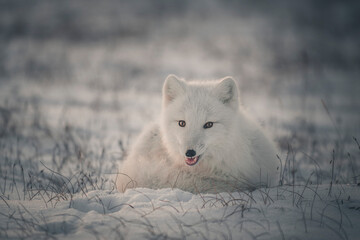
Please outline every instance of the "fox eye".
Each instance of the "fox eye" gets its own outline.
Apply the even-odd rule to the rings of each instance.
[[[180,120],[179,119],[178,124],[180,127],[185,127],[186,126],[186,122],[184,120]]]
[[[213,126],[213,122],[206,122],[203,127],[203,128],[208,129],[206,128],[211,128]]]

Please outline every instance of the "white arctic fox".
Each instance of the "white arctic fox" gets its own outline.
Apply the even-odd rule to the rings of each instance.
[[[233,191],[277,184],[278,174],[277,175],[278,163],[274,145],[255,122],[249,118],[239,104],[237,84],[230,76],[217,81],[186,82],[171,74],[165,81],[163,88],[163,99],[161,120],[148,126],[140,136],[121,167],[116,181],[118,190],[123,192],[128,188],[140,187],[159,188],[173,187],[193,192],[212,192]]]

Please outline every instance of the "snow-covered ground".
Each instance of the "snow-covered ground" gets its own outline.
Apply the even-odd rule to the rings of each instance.
[[[0,218],[2,227],[4,232],[2,237],[11,239],[22,238],[101,239],[141,239],[145,238],[154,239],[259,239],[356,239],[360,231],[358,227],[360,200],[359,188],[355,186],[335,186],[329,197],[328,186],[303,186],[280,187],[269,189],[260,189],[250,193],[193,194],[176,189],[163,189],[155,190],[138,188],[121,193],[112,191],[96,190],[72,195],[67,201],[61,200],[48,202],[41,200],[24,201],[20,200],[4,202],[0,205],[3,210]]]
[[[332,0],[325,6],[320,3],[279,1],[272,3],[255,3],[251,1],[93,1],[25,1],[10,1],[1,3],[0,12],[0,239],[80,239],[89,238],[100,239],[179,238],[204,239],[355,239],[359,236],[360,206],[359,184],[360,170],[360,75],[358,64],[360,59],[358,25],[359,3],[343,4]],[[161,87],[166,76],[171,73],[187,78],[213,79],[231,75],[238,80],[244,106],[267,130],[279,147],[279,157],[282,163],[281,186],[269,189],[221,194],[194,194],[175,189],[136,189],[118,194],[114,185],[117,169],[137,135],[145,125],[159,117],[161,102]]]

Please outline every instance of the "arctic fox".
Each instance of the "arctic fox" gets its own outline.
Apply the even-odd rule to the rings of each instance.
[[[122,192],[129,188],[141,187],[152,188],[178,188],[192,192],[228,192],[247,189],[253,189],[260,186],[272,186],[277,184],[278,174],[278,162],[276,156],[276,149],[274,145],[255,122],[249,118],[240,105],[237,83],[230,76],[217,81],[199,81],[187,82],[173,75],[169,75],[166,79],[163,88],[162,112],[160,121],[152,124],[145,129],[136,142],[121,167],[116,181],[118,190]]]

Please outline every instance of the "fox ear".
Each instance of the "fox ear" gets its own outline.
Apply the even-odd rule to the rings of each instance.
[[[183,80],[172,74],[170,74],[166,79],[164,83],[162,93],[163,91],[163,102],[165,106],[169,104],[171,102],[176,98],[181,95],[185,93],[186,86],[186,82]]]
[[[221,79],[219,83],[215,86],[214,91],[215,94],[222,103],[234,109],[238,108],[239,103],[238,96],[238,89],[237,85],[235,81],[232,77],[226,77],[222,79]]]

